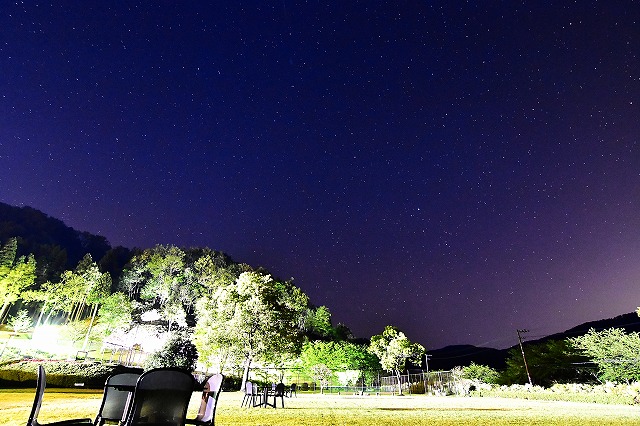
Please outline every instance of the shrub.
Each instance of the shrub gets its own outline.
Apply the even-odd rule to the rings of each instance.
[[[622,384],[607,383],[603,385],[579,384],[555,384],[548,388],[528,385],[494,386],[490,388],[484,388],[470,393],[475,396],[483,396],[515,398],[537,400],[545,400],[579,402],[594,403],[635,405],[640,403],[640,383]]]
[[[409,389],[410,393],[415,394],[424,394],[425,392],[424,382],[417,382],[415,383],[411,383]]]
[[[490,367],[483,365],[475,364],[473,361],[469,366],[463,367],[462,376],[463,378],[484,383],[493,384],[498,383],[500,375],[496,370]]]
[[[145,369],[172,367],[180,368],[189,371],[194,371],[198,357],[198,353],[196,348],[189,338],[183,335],[175,335],[167,340],[164,346],[159,350],[151,354],[147,359],[145,363]]]
[[[223,383],[223,391],[236,391],[241,390],[242,377],[232,376],[225,376]]]
[[[0,367],[0,387],[34,387],[36,382],[38,365],[43,365],[47,375],[47,387],[76,388],[78,383],[83,385],[81,387],[99,389],[103,387],[107,377],[113,373],[137,370],[122,366],[118,366],[96,363],[71,362],[59,361],[33,360],[29,361],[19,361],[5,364]]]

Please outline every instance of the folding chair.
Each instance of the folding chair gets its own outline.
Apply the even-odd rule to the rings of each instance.
[[[284,403],[285,385],[282,383],[278,383],[280,384],[275,385],[275,390],[268,396],[273,396],[273,404],[268,403],[268,401],[264,401],[265,405],[272,406],[270,407],[276,408],[276,404],[277,398],[281,398],[281,404],[283,409],[284,407]]]
[[[160,368],[148,371],[142,374],[138,380],[130,404],[129,402],[125,421],[121,424],[124,426],[147,425],[180,426],[184,425],[189,402],[193,392],[195,381],[192,375],[183,370],[174,368]]]
[[[291,384],[289,389],[285,392],[285,396],[290,397],[292,397],[294,394],[297,398],[297,385],[294,383],[295,384]]]
[[[207,381],[204,386],[201,404],[198,414],[195,419],[187,419],[186,424],[205,425],[215,425],[215,413],[219,396],[222,390],[222,384],[225,376],[221,374],[217,374],[210,377]]]
[[[245,384],[245,389],[244,391],[245,393],[242,400],[241,407],[245,405],[245,403],[249,406],[255,406],[255,398],[257,395],[255,391],[254,390],[254,386],[252,382],[248,381]],[[249,402],[251,402],[251,405],[249,405]]]
[[[93,425],[92,421],[88,418],[84,419],[74,419],[52,422],[44,424],[38,422],[38,417],[46,387],[46,373],[43,366],[39,364],[37,374],[36,391],[32,408],[29,418],[27,422],[27,426],[72,426]]]
[[[120,373],[109,376],[105,383],[102,403],[93,425],[100,426],[109,423],[118,423],[123,419],[127,403],[130,399],[140,375],[136,373]]]

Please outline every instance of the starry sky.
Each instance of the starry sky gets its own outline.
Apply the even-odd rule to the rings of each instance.
[[[37,208],[77,229],[105,236],[112,245],[147,248],[159,244],[208,247],[228,253],[235,260],[264,268],[304,289],[315,305],[325,305],[360,338],[381,333],[385,325],[396,325],[429,350],[456,343],[504,348],[517,343],[516,328],[528,328],[530,339],[565,330],[581,323],[634,311],[640,304],[640,60],[640,6],[631,1],[529,2],[493,1],[257,1],[197,2],[92,0],[45,2],[35,1],[3,2],[0,25],[0,202]]]

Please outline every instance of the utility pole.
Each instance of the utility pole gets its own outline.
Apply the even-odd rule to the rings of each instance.
[[[424,386],[425,394],[427,394],[430,381],[430,375],[428,362],[431,355],[427,354],[425,354],[426,374],[426,379],[423,372],[423,382]]]
[[[527,363],[523,347],[523,345],[521,333],[526,333],[530,331],[526,329],[517,329],[518,338],[521,351],[528,379],[530,385],[532,385],[532,382]]]

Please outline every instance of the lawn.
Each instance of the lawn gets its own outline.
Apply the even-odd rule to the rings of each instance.
[[[243,396],[239,391],[221,394],[216,420],[216,426],[235,425],[257,426],[264,425],[290,426],[309,425],[394,425],[562,425],[636,425],[640,423],[640,407],[613,405],[525,400],[500,398],[405,396],[363,396],[299,394],[297,398],[285,398],[285,409],[239,408]],[[94,417],[101,402],[101,393],[89,391],[76,391],[48,389],[45,395],[40,417],[42,423],[74,417]],[[33,397],[33,390],[0,390],[0,425],[22,425],[26,423]],[[194,393],[188,417],[194,417],[197,408],[199,393]]]

